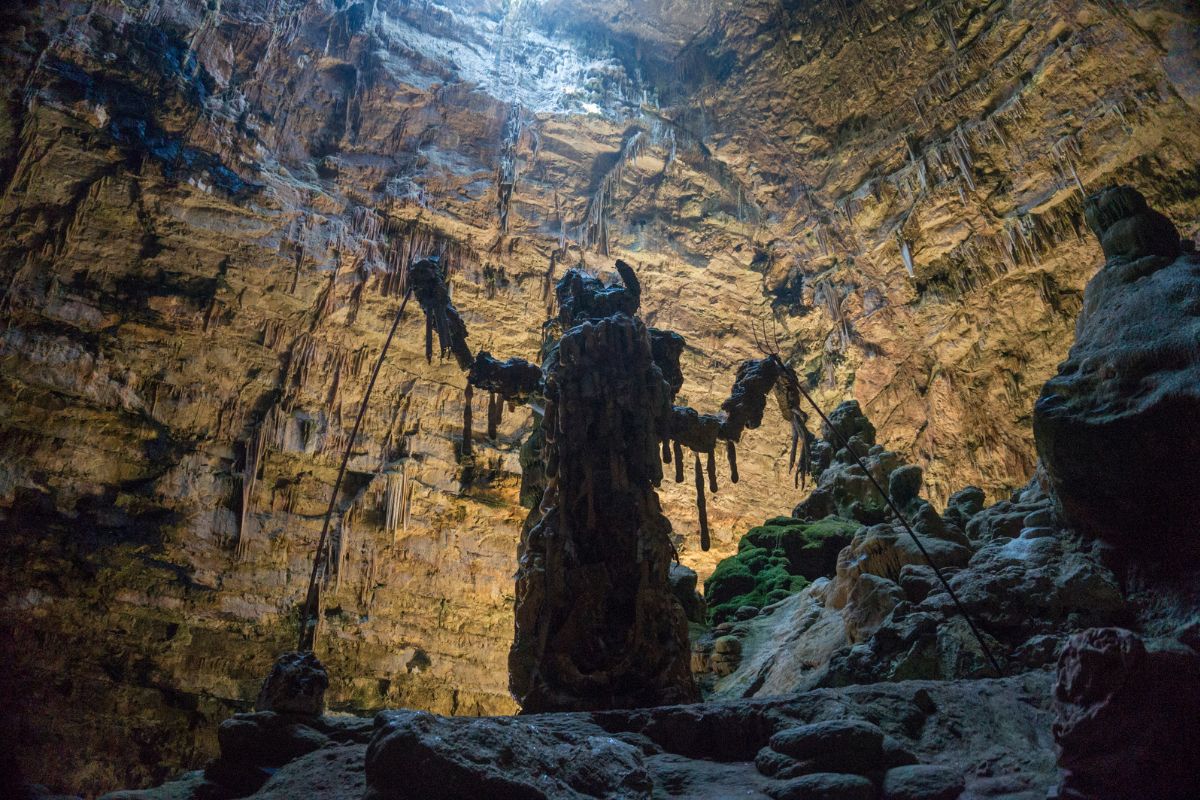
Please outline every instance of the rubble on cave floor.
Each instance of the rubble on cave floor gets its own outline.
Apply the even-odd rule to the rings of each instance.
[[[712,630],[697,641],[693,661],[709,694],[717,698],[762,697],[819,687],[913,679],[957,679],[995,676],[981,647],[934,570],[935,565],[1010,673],[1052,667],[1070,635],[1091,627],[1127,623],[1131,619],[1116,576],[1101,558],[1102,547],[1065,528],[1050,498],[1035,481],[1009,498],[984,509],[980,490],[969,488],[956,493],[941,514],[920,496],[921,470],[875,443],[875,430],[855,403],[842,404],[829,418],[908,519],[921,546],[894,520],[888,520],[884,500],[846,450],[834,446],[832,430],[814,444],[816,487],[791,518],[773,519],[744,536],[737,554],[722,562],[705,585]]]
[[[399,800],[403,798],[705,798],[877,798],[936,800],[949,797],[1041,800],[1056,772],[1054,751],[1048,733],[1052,718],[1049,674],[1032,673],[1008,679],[948,682],[918,681],[807,692],[785,698],[672,706],[626,711],[561,713],[497,718],[446,718],[415,711],[383,711],[375,719],[256,713],[238,715],[221,726],[222,755],[206,768],[157,789],[111,793],[103,800],[215,800],[232,797]]]

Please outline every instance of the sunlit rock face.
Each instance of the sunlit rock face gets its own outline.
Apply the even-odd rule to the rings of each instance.
[[[1085,235],[1078,184],[1131,183],[1193,238],[1198,220],[1196,18],[1176,2],[1113,6],[1081,2],[849,3],[327,2],[113,3],[20,3],[1,12],[6,113],[0,115],[0,292],[0,507],[4,530],[4,708],[22,719],[19,760],[28,777],[81,791],[150,782],[213,753],[213,721],[250,705],[277,655],[295,647],[297,611],[340,456],[415,256],[441,254],[476,348],[535,359],[552,283],[570,265],[607,272],[617,254],[639,267],[647,323],[685,335],[683,403],[715,412],[737,362],[757,354],[750,322],[775,317],[780,347],[810,378],[827,408],[853,395],[880,428],[881,443],[923,466],[931,499],[973,482],[994,498],[1027,480],[1034,464],[1027,410],[1065,348],[1098,251]],[[405,323],[380,376],[340,499],[319,656],[330,671],[330,710],[407,706],[455,714],[512,711],[504,659],[512,636],[512,576],[521,521],[518,445],[530,428],[527,412],[506,415],[494,442],[477,442],[469,472],[458,462],[463,378],[453,363],[424,365],[420,322]],[[792,508],[803,495],[786,481],[786,426],[771,418],[739,453],[742,484],[709,500],[713,550],[699,554],[690,488],[668,485],[662,499],[684,561],[706,576],[751,525]]]

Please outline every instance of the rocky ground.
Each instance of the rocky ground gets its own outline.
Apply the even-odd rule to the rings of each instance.
[[[389,798],[558,798],[727,797],[814,798],[884,798],[923,800],[960,797],[1041,800],[1056,777],[1047,673],[1000,680],[945,682],[921,681],[808,692],[784,699],[664,707],[640,711],[535,715],[512,718],[453,719],[411,711],[383,712],[376,719],[284,716],[268,712],[240,715],[220,726],[221,756],[206,769],[154,790],[116,792],[105,800],[155,800],[228,797],[283,798],[299,793],[315,798]]]
[[[626,3],[550,0],[533,16],[530,3],[155,2],[10,3],[0,12],[5,114],[0,114],[0,442],[0,490],[4,739],[22,743],[7,770],[86,794],[161,781],[216,754],[215,723],[251,706],[262,675],[296,637],[297,609],[339,457],[414,256],[437,251],[452,268],[455,300],[483,345],[502,355],[536,356],[551,277],[579,262],[605,272],[617,254],[640,267],[648,321],[686,335],[684,402],[715,411],[740,360],[757,354],[750,320],[767,320],[828,409],[850,395],[879,427],[880,446],[923,471],[923,493],[941,509],[967,483],[998,499],[1027,483],[1036,459],[1028,410],[1066,348],[1099,252],[1086,233],[1080,196],[1115,179],[1136,185],[1192,239],[1199,223],[1195,10],[1183,3],[1000,2]],[[521,521],[518,444],[530,429],[525,413],[510,414],[468,464],[459,459],[462,377],[450,364],[424,364],[419,325],[406,325],[384,370],[338,508],[336,579],[326,608],[320,656],[331,669],[330,708],[360,713],[400,705],[450,714],[511,712],[503,663],[512,636],[511,579]],[[690,491],[668,485],[663,496],[684,561],[706,579],[752,525],[793,508],[805,493],[786,488],[786,426],[770,422],[739,451],[742,483],[710,500],[713,550],[699,553]],[[926,576],[879,567],[872,603],[922,609],[896,636],[907,643],[925,614],[944,614]],[[968,543],[930,533],[961,561],[1005,565],[1010,545],[958,524]],[[869,641],[876,621],[823,613],[831,650]],[[821,582],[788,561],[756,604],[781,588]],[[858,543],[899,559],[896,532],[877,527]],[[1059,602],[1054,569],[1031,576],[1037,602]],[[1040,512],[1032,496],[983,519],[1020,518]],[[775,665],[773,675],[822,672],[818,667]],[[761,656],[743,635],[742,670]]]

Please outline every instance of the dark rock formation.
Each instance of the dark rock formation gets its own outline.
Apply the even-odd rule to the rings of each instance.
[[[328,672],[312,652],[289,652],[280,656],[263,684],[255,704],[255,710],[297,714],[319,715],[324,712],[324,697],[328,684]]]
[[[663,480],[662,461],[675,461],[677,482],[683,480],[683,447],[693,452],[701,550],[710,549],[705,492],[718,492],[715,452],[718,439],[726,442],[732,468],[734,448],[745,430],[760,426],[768,394],[774,392],[793,433],[791,471],[803,426],[798,375],[776,354],[742,363],[722,418],[671,404],[683,382],[678,362],[683,338],[669,332],[651,333],[638,316],[641,287],[633,268],[619,259],[615,265],[622,283],[610,285],[578,269],[569,269],[556,284],[560,338],[549,342],[541,371],[522,358],[500,362],[485,351],[474,357],[466,343],[467,332],[436,262],[426,259],[414,265],[408,274],[426,318],[426,355],[432,357],[432,333],[437,330],[443,356],[449,351],[468,374],[461,455],[465,464],[472,460],[471,392],[474,387],[490,390],[489,434],[493,434],[501,403],[543,398],[537,445],[524,459],[530,470],[523,493],[539,495],[520,544],[515,611],[515,634],[509,660],[510,688],[525,712],[635,707],[696,699],[688,646],[687,608],[695,615],[697,603],[668,578],[677,553],[655,489]],[[701,453],[707,457],[706,477],[701,471]]]
[[[294,718],[266,713],[237,715],[222,727],[220,757],[204,773],[192,773],[154,790],[115,793],[105,800],[209,800],[250,796],[258,800],[355,800],[364,796],[377,800],[492,798],[543,800],[625,800],[674,797],[704,800],[787,798],[878,798],[881,792],[909,799],[916,784],[945,797],[946,786],[958,785],[985,797],[1024,800],[1052,785],[1056,777],[1052,745],[1046,733],[1051,721],[1048,674],[1036,674],[1010,679],[967,682],[915,682],[810,692],[776,699],[673,706],[627,711],[539,714],[502,718],[446,718],[415,711],[383,712],[374,718]],[[900,767],[918,764],[923,768],[897,772]]]
[[[545,514],[523,540],[516,590],[516,633],[510,657],[510,684],[525,711],[626,707],[694,699],[686,620],[667,578],[673,555],[669,522],[662,513],[653,486],[662,480],[659,421],[668,417],[669,389],[653,360],[646,328],[640,321],[622,313],[567,330],[547,366],[546,392],[547,472],[551,477],[542,504]]]
[[[707,610],[705,598],[698,591],[698,577],[695,571],[679,563],[671,563],[668,576],[672,592],[684,610],[685,616],[689,622],[698,623],[704,623],[707,618]]]
[[[366,754],[366,775],[369,786],[368,800],[491,798],[538,800],[542,798],[648,798],[654,785],[639,746],[609,735],[585,718],[480,719],[463,724],[421,712],[384,712],[377,720],[378,729]]]
[[[908,765],[894,768],[888,771],[883,780],[881,800],[955,800],[962,794],[965,784],[963,777],[956,770],[934,765]]]
[[[1066,772],[1059,796],[1065,800],[1133,800],[1151,797],[1162,800],[1183,800],[1200,796],[1200,772],[1196,768],[1196,742],[1200,740],[1200,654],[1175,640],[1145,640],[1128,630],[1098,627],[1072,637],[1060,657],[1054,693],[1056,717],[1053,733],[1060,750],[1059,763]]]
[[[1200,550],[1200,469],[1200,334],[1200,256],[1182,253],[1178,234],[1167,218],[1147,208],[1144,198],[1130,187],[1114,187],[1087,199],[1087,222],[1101,242],[1108,261],[1087,286],[1075,342],[1056,376],[1047,382],[1034,409],[1034,430],[1040,455],[1054,495],[1067,522],[1126,551],[1177,559],[1180,545],[1195,553]]]

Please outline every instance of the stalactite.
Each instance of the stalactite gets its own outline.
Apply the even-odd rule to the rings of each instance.
[[[726,441],[726,455],[730,470],[730,482],[736,485],[739,481],[739,476],[737,464],[736,449],[736,444],[732,441]]]
[[[706,467],[709,485],[709,490],[714,494],[718,493],[718,488],[716,468],[715,453],[714,449],[707,452],[707,458]]]
[[[902,259],[907,275],[911,278],[915,278],[915,272],[913,260],[908,242],[904,239],[900,231],[897,229],[897,239],[900,249]]]
[[[334,595],[340,593],[343,577],[349,561],[349,551],[351,536],[351,516],[353,505],[342,516],[337,539],[337,554],[334,578]]]
[[[243,559],[248,551],[250,537],[249,520],[253,510],[253,500],[265,450],[274,425],[274,409],[272,409],[263,420],[256,431],[245,442],[245,458],[242,477],[242,502],[238,542],[235,551],[235,557],[239,560]]]
[[[462,446],[461,452],[463,457],[470,457],[473,451],[472,440],[472,410],[473,388],[469,382],[464,389],[464,408]]]
[[[702,551],[708,551],[710,547],[710,540],[707,516],[704,480],[699,453],[694,453],[694,466],[698,516],[699,520],[700,540]]]
[[[498,427],[501,423],[503,418],[504,402],[502,396],[494,392],[490,392],[488,400],[488,438],[493,441],[497,439]]]
[[[432,364],[433,346],[433,340],[434,322],[432,317],[426,317],[425,349],[425,356],[428,364]]]
[[[661,460],[668,465],[672,463],[671,448],[669,439],[663,439],[661,443]]]
[[[411,490],[408,474],[407,464],[398,472],[388,473],[386,477],[385,492],[385,529],[395,542],[397,537],[397,533],[406,529],[408,506]]]
[[[606,209],[622,179],[625,165],[637,159],[640,154],[646,138],[642,130],[636,128],[625,139],[612,168],[601,177],[585,208],[584,219],[580,227],[579,243],[582,248],[595,247],[603,254],[608,255],[609,239],[609,232]]]
[[[360,607],[369,611],[374,597],[374,587],[378,583],[379,565],[375,547],[367,541],[365,559],[365,572],[360,586],[358,599]]]
[[[684,479],[684,467],[681,443],[676,439],[672,443],[675,466],[675,483],[682,483]]]

